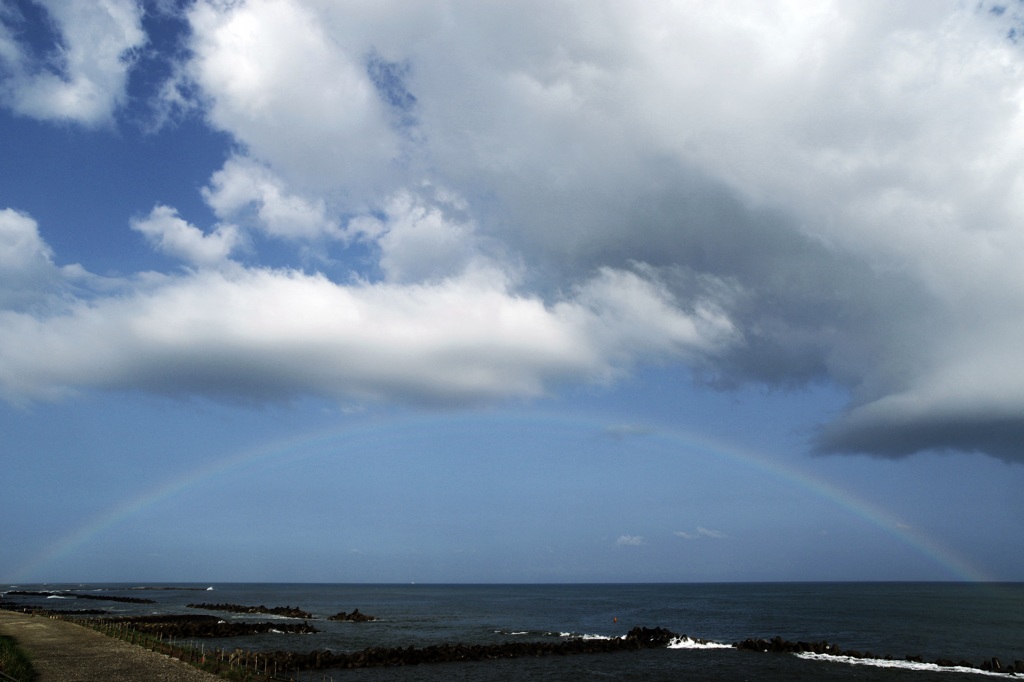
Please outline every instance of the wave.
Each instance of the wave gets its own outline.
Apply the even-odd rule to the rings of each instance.
[[[525,637],[537,637],[550,638],[555,637],[565,639],[580,639],[585,641],[598,640],[603,640],[624,639],[626,636],[610,636],[598,634],[584,633],[582,634],[569,631],[563,631],[557,632],[538,630],[508,630],[500,629],[493,632],[506,636]]]
[[[562,631],[556,632],[540,630],[510,630],[500,629],[493,632],[506,636],[525,637],[535,637],[592,640],[604,640],[621,639],[624,637],[585,633],[582,634],[569,631]]]
[[[990,671],[973,667],[961,666],[943,666],[933,663],[872,658],[860,658],[842,655],[820,654],[808,652],[794,654],[800,658],[811,660],[837,662],[853,665],[862,665],[883,668],[891,668],[915,671],[965,673],[1004,678],[1019,678],[1015,674],[1009,673]]]
[[[539,630],[514,630],[498,629],[493,631],[494,633],[506,636],[524,637],[573,637],[572,633],[560,632],[555,632]]]
[[[700,639],[693,639],[683,635],[683,636],[672,639],[666,647],[670,649],[714,649],[733,648],[732,645]]]

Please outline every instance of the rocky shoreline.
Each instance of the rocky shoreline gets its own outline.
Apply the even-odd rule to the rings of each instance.
[[[313,651],[306,653],[283,650],[256,653],[240,649],[229,652],[211,648],[209,655],[221,664],[241,667],[262,666],[264,670],[289,671],[398,666],[543,656],[607,653],[668,647],[681,636],[662,627],[649,628],[636,626],[624,636],[616,638],[571,638],[558,641],[510,642],[491,644],[446,643],[422,647],[371,647],[358,652]],[[158,616],[128,616],[94,619],[82,618],[85,612],[62,613],[0,600],[0,608],[67,620],[132,642],[157,641],[168,654],[187,660],[194,658],[194,647],[173,645],[191,638],[220,638],[267,633],[312,633],[318,630],[304,620],[315,617],[301,609],[290,607],[245,606],[228,604],[188,604],[189,607],[249,614],[264,613],[304,619],[303,623],[227,621],[211,615],[174,614]],[[747,639],[732,643],[732,648],[745,652],[823,655],[858,659],[895,660],[926,663],[921,656],[908,655],[903,658],[845,649],[834,643],[785,640],[778,636],[771,639]],[[997,658],[988,659],[979,664],[940,657],[931,663],[939,667],[954,667],[1013,675],[1024,674],[1024,661],[1018,660],[1005,664]],[[355,609],[350,613],[342,611],[327,619],[354,622],[368,622],[376,619]],[[29,597],[45,594],[22,593]]]

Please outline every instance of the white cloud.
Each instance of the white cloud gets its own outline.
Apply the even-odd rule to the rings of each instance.
[[[0,7],[0,64],[12,65],[18,63],[22,58],[21,53],[21,49],[17,42],[15,35],[8,26],[6,22],[11,22],[15,20],[15,13],[14,8],[9,8],[6,4]]]
[[[19,308],[38,303],[50,294],[59,277],[59,272],[52,260],[52,251],[39,235],[37,222],[26,214],[10,209],[2,209],[0,213],[0,310]]]
[[[7,276],[16,275],[20,272],[52,267],[52,251],[39,235],[37,222],[27,215],[9,208],[0,210],[0,272]]]
[[[190,51],[167,89],[180,109],[200,105],[209,124],[231,135],[238,150],[211,179],[204,195],[220,221],[330,251],[357,246],[371,253],[353,275],[384,282],[335,289],[358,298],[377,290],[388,306],[415,294],[430,311],[456,287],[482,281],[498,309],[527,304],[573,340],[574,362],[524,370],[523,386],[508,395],[534,394],[564,376],[613,379],[638,361],[680,359],[724,385],[754,381],[791,386],[826,379],[850,390],[850,409],[820,433],[817,449],[899,455],[930,448],[977,449],[1017,461],[1024,430],[1024,366],[1013,340],[1022,337],[1024,215],[1024,53],[1009,37],[1022,17],[957,0],[902,3],[737,0],[729,3],[541,2],[489,5],[468,1],[408,3],[280,0],[199,0],[187,9]],[[23,113],[97,123],[108,119],[123,94],[127,51],[142,44],[137,6],[111,2],[50,4],[67,46],[60,78],[29,62],[8,21],[0,29],[5,103]],[[166,210],[135,223],[156,245],[193,263],[222,263],[241,238],[227,226],[207,235]],[[476,332],[453,323],[453,335],[472,349]],[[510,358],[491,362],[520,367],[523,346],[512,345]],[[296,276],[270,270],[266,275],[281,286]]]
[[[410,192],[402,192],[390,199],[385,206],[385,220],[378,232],[377,242],[380,248],[380,267],[389,281],[403,281],[410,282],[434,279],[461,272],[475,262],[482,264],[485,259],[479,255],[479,245],[474,224],[448,219],[440,206],[427,204],[418,200]],[[364,225],[357,228],[367,234],[367,229]],[[376,231],[371,228],[368,233]]]
[[[281,181],[265,166],[245,157],[234,156],[225,162],[224,166],[212,176],[209,187],[203,189],[203,197],[221,220],[236,222],[242,219],[247,211],[254,211],[256,228],[271,236],[286,239],[314,239],[324,235],[337,238],[341,235],[336,221],[328,217],[325,202],[321,199],[307,199],[288,192]]]
[[[128,72],[132,63],[132,52],[145,45],[146,37],[141,26],[141,6],[130,0],[41,0],[62,39],[61,45],[48,46],[51,58],[40,64],[29,57],[29,52],[15,40],[10,30],[0,28],[0,67],[5,66],[8,76],[0,87],[4,103],[19,113],[41,119],[73,121],[87,125],[109,124],[115,109],[124,99]],[[12,21],[16,20],[12,13],[7,16]]]
[[[0,386],[9,400],[53,398],[78,389],[130,389],[180,395],[202,394],[242,400],[271,400],[312,393],[345,402],[393,401],[433,405],[458,405],[541,395],[559,382],[601,381],[618,375],[637,353],[702,353],[715,344],[703,336],[704,319],[687,325],[685,312],[672,309],[657,286],[643,287],[640,274],[607,271],[579,288],[580,296],[551,303],[509,291],[506,275],[495,269],[470,269],[458,276],[421,284],[375,283],[337,284],[319,275],[222,263],[228,251],[225,241],[204,235],[160,205],[148,219],[133,224],[163,247],[197,262],[223,265],[173,276],[139,278],[131,289],[72,302],[64,313],[40,317],[11,311],[0,315]],[[624,281],[630,303],[640,310],[655,309],[669,319],[649,326],[643,339],[636,334],[636,321],[622,312],[623,300],[606,286],[608,278]]]
[[[622,535],[617,538],[616,545],[621,546],[640,546],[644,544],[644,539],[642,536],[628,535]]]
[[[201,0],[187,14],[193,30],[192,48],[194,57],[189,64],[189,75],[209,100],[208,116],[211,123],[235,136],[256,159],[269,160],[286,181],[321,190],[344,191],[358,200],[388,169],[399,153],[398,139],[386,120],[385,109],[368,77],[362,61],[369,42],[350,44],[327,31],[330,26],[320,10],[292,0],[253,0],[242,4]],[[352,16],[347,23],[356,35],[360,31]],[[350,9],[339,5],[335,10],[341,16]]]
[[[713,305],[696,301],[692,312],[686,313],[678,308],[669,289],[658,281],[651,270],[643,268],[636,272],[603,267],[596,276],[577,288],[574,299],[594,313],[586,321],[588,335],[612,357],[624,350],[631,357],[643,352],[651,359],[662,357],[686,357],[689,351],[698,349],[712,355],[728,347],[735,339],[735,331],[728,317]],[[619,359],[625,363],[630,359],[623,355]]]
[[[698,526],[695,532],[679,531],[675,531],[674,534],[678,537],[689,540],[695,540],[704,538],[717,539],[722,539],[727,537],[723,532]]]
[[[459,28],[429,22],[404,51],[395,37],[409,30],[406,24],[377,36],[399,59],[408,58],[425,153],[447,183],[466,195],[481,225],[500,225],[505,242],[525,252],[530,263],[568,274],[633,258],[657,267],[686,269],[732,285],[718,302],[743,338],[709,370],[729,381],[769,381],[790,385],[826,377],[849,388],[855,398],[849,413],[822,435],[820,449],[900,454],[936,447],[979,449],[1013,459],[1023,428],[1019,353],[1003,340],[1020,336],[1014,314],[1024,300],[1024,279],[1020,276],[1024,119],[1024,56],[1006,37],[1014,21],[962,3],[911,3],[893,11],[890,3],[819,3],[812,12],[801,3],[586,5],[571,4],[479,12],[458,5]]]
[[[240,235],[236,227],[229,225],[218,225],[213,233],[208,234],[179,217],[175,209],[162,205],[156,205],[147,217],[131,220],[131,228],[143,234],[158,249],[166,254],[183,259],[192,264],[200,266],[214,266],[225,262],[233,251],[240,243]]]

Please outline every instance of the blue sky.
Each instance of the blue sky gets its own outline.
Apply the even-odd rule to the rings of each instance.
[[[937,2],[608,3],[306,2],[300,0],[47,2],[0,3],[0,438],[5,484],[0,503],[0,581],[119,581],[532,582],[798,580],[1024,580],[1024,362],[1023,195],[1024,52],[1017,40],[1024,12],[1013,5]]]

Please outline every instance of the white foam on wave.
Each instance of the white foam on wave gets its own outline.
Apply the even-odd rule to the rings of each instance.
[[[68,597],[63,596],[59,595],[50,595],[45,598],[50,599],[67,599]]]
[[[580,639],[587,640],[611,640],[616,638],[607,636],[595,634],[583,634]]]
[[[695,640],[685,636],[673,638],[668,644],[666,648],[673,649],[713,649],[732,648],[732,645],[715,642]]]
[[[848,656],[838,656],[827,654],[819,654],[811,652],[802,652],[794,655],[804,659],[845,663],[853,665],[861,665],[885,668],[892,668],[916,671],[966,673],[1004,678],[1019,678],[1018,676],[1006,673],[982,670],[978,668],[962,666],[942,666],[932,663],[919,662],[902,660],[892,660],[872,658],[860,658]]]

